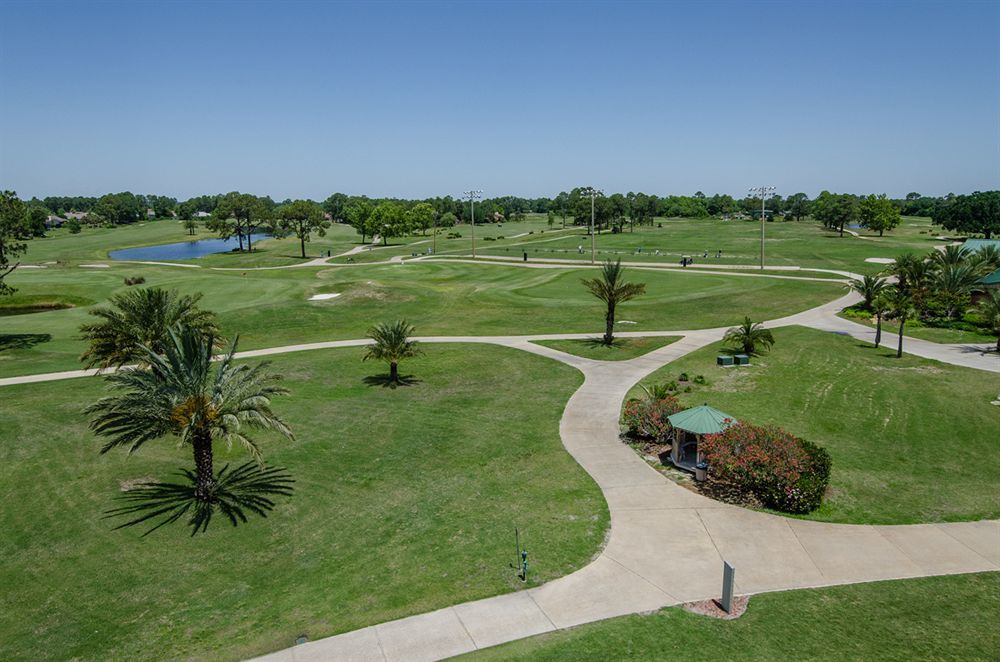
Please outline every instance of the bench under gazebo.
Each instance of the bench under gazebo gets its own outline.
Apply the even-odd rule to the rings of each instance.
[[[706,404],[679,412],[668,417],[672,430],[671,462],[681,469],[694,472],[697,464],[704,460],[699,448],[699,443],[703,435],[721,433],[729,426],[738,422],[735,418]]]

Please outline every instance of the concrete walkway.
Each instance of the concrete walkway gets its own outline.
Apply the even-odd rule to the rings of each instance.
[[[741,594],[943,574],[1000,570],[1000,521],[894,526],[841,525],[798,520],[756,512],[710,500],[667,480],[620,441],[618,420],[622,400],[633,385],[666,363],[721,339],[722,329],[682,332],[683,339],[626,362],[601,362],[570,355],[517,338],[489,338],[491,342],[546,356],[574,365],[586,375],[584,385],[568,400],[559,429],[564,447],[601,487],[610,509],[610,532],[605,549],[585,568],[536,588],[463,604],[357,630],[280,651],[257,659],[270,661],[349,660],[382,662],[436,660],[579,624],[720,596],[723,560],[737,567],[737,592]],[[774,323],[800,323],[792,316]]]

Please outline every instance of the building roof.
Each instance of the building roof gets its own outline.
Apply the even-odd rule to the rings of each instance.
[[[991,286],[1000,286],[1000,269],[998,269],[985,276],[978,281],[976,281],[980,284]]]
[[[963,246],[971,251],[975,252],[986,246],[994,246],[1000,251],[1000,239],[967,239],[963,244]]]
[[[730,425],[738,422],[735,418],[725,413],[706,405],[704,405],[685,410],[668,417],[669,422],[673,427],[696,434],[715,434],[721,432]]]

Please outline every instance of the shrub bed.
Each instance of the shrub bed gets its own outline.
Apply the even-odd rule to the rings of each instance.
[[[767,507],[790,513],[807,513],[819,507],[828,484],[832,462],[829,453],[820,446],[798,438],[776,426],[760,426],[742,422],[731,426],[721,433],[702,437],[700,448],[709,464],[710,477],[730,482],[738,488],[756,497]]]
[[[623,420],[628,429],[629,434],[634,437],[662,441],[667,438],[671,429],[670,423],[667,418],[683,409],[676,397],[672,395],[662,395],[661,397],[635,398],[628,400],[625,405],[623,415]]]

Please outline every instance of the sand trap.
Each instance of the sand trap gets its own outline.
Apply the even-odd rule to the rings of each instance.
[[[81,264],[80,267],[87,268],[110,268],[110,265],[106,264]]]
[[[874,257],[872,258],[866,258],[865,262],[871,263],[882,264],[892,264],[896,261],[892,258],[882,258]]]
[[[20,265],[19,268],[24,269],[43,269],[47,268],[46,266],[42,265]]]
[[[310,297],[309,301],[319,301],[333,299],[340,296],[342,293],[326,293],[322,294],[317,294]]]
[[[619,319],[618,324],[636,324],[637,322],[629,320],[620,320]]]

